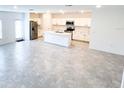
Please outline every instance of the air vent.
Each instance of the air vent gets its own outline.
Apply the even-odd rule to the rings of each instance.
[[[34,11],[34,9],[29,9],[29,11]]]
[[[64,5],[67,7],[71,7],[73,5]]]

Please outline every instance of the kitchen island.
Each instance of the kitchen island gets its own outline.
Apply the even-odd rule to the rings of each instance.
[[[50,31],[45,31],[44,34],[44,42],[46,42],[58,45],[68,47],[71,45],[71,33],[60,32]]]

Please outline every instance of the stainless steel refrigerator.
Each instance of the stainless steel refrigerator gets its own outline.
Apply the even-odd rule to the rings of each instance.
[[[37,22],[34,21],[30,21],[30,40],[33,40],[38,38],[38,26]]]

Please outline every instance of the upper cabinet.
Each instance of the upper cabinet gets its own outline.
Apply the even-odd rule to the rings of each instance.
[[[53,18],[52,21],[52,25],[65,25],[66,23],[66,21],[74,21],[75,22],[75,26],[86,26],[90,27],[91,23],[91,18]]]
[[[75,26],[88,26],[88,28],[91,24],[91,18],[77,18],[73,21],[75,21]]]

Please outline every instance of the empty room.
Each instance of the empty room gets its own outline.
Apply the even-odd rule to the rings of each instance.
[[[124,63],[124,5],[62,5],[0,5],[0,88],[119,88],[124,87],[124,79],[123,75]]]

